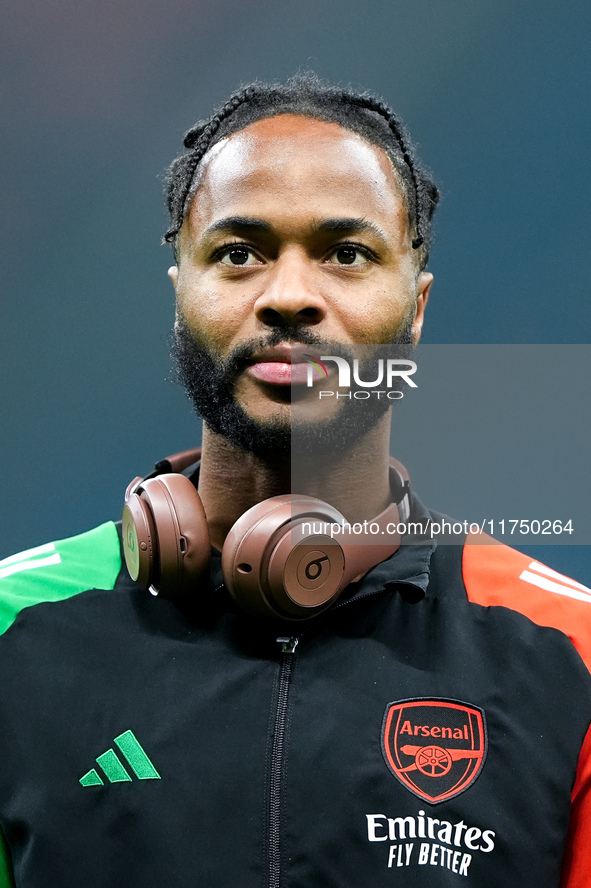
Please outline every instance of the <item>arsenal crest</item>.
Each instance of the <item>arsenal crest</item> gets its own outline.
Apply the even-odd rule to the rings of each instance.
[[[382,728],[382,749],[387,764],[393,774],[404,786],[421,799],[433,804],[447,800],[465,791],[479,776],[485,761],[487,749],[486,723],[484,712],[479,708],[459,701],[435,698],[415,698],[391,703],[387,705]]]

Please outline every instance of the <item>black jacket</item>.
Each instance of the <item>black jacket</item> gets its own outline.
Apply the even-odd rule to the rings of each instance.
[[[201,590],[194,612],[188,613],[135,587],[123,569],[116,525],[108,524],[89,533],[0,562],[0,598],[5,631],[0,641],[0,822],[9,853],[0,886],[8,885],[11,859],[17,888],[264,888],[389,888],[393,885],[559,888],[585,885],[589,862],[588,730],[591,717],[591,677],[576,647],[588,651],[591,592],[502,545],[408,545],[369,572],[330,612],[306,624],[274,626],[232,612],[222,592],[219,557],[213,556],[210,588]],[[561,587],[557,593],[536,577]]]

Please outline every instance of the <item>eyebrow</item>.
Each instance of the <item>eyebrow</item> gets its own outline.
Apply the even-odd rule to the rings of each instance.
[[[382,242],[387,243],[387,237],[381,228],[374,223],[362,218],[337,217],[327,219],[313,223],[311,233],[369,233],[379,238]],[[203,233],[205,237],[218,232],[227,233],[271,233],[274,227],[268,222],[260,218],[243,216],[230,216],[219,220],[207,228]]]
[[[219,232],[225,233],[240,232],[246,232],[267,233],[271,231],[272,227],[270,223],[263,220],[251,217],[239,216],[230,216],[222,219],[214,223],[204,231],[204,236]]]
[[[362,218],[336,218],[329,219],[316,223],[313,227],[314,232],[325,233],[370,233],[376,236],[384,242],[388,241],[386,235],[381,228],[374,223]]]

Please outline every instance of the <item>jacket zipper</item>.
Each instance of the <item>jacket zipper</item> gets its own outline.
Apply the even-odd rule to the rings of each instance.
[[[268,844],[268,858],[269,888],[281,888],[281,818],[282,810],[281,799],[285,744],[285,738],[289,700],[289,694],[295,651],[300,640],[301,636],[280,636],[276,640],[281,646],[277,698],[272,742],[269,785]],[[379,589],[363,594],[356,599],[343,601],[331,608],[332,610],[349,605],[356,601],[382,593],[385,589]]]
[[[268,852],[269,888],[280,888],[281,875],[281,797],[285,742],[290,684],[295,651],[299,641],[299,637],[279,637],[275,640],[281,645],[281,657],[279,667],[278,687],[271,756],[269,786],[269,843]]]
[[[290,685],[295,652],[301,636],[280,636],[276,640],[281,646],[281,657],[279,665],[278,690],[272,741],[269,784],[268,837],[268,860],[269,888],[281,888],[281,797],[285,742]],[[384,591],[380,589],[365,594],[360,598],[366,598]],[[352,601],[343,601],[330,610],[350,604]],[[214,594],[224,589],[224,584],[220,584],[214,591]]]

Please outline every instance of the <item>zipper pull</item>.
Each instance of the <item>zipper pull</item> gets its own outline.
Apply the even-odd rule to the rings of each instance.
[[[299,641],[299,637],[279,637],[275,640],[281,645],[281,649],[282,653],[287,654],[292,654],[294,653]]]

